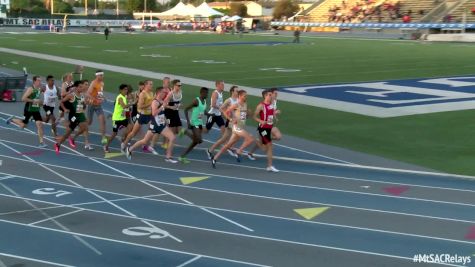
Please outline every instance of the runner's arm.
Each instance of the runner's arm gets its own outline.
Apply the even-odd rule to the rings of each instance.
[[[25,92],[22,97],[22,101],[25,102],[35,103],[33,99],[29,99],[30,94],[31,95],[33,88],[31,87],[29,87]]]
[[[193,107],[197,107],[198,106],[198,102],[195,98],[192,103],[185,108],[184,111],[185,117],[188,125],[190,125],[189,114],[188,115],[189,110],[193,108]]]
[[[262,104],[258,104],[258,106],[257,106],[253,116],[254,120],[258,122],[259,124],[263,124],[265,123],[264,121],[260,119],[260,112],[262,109]]]

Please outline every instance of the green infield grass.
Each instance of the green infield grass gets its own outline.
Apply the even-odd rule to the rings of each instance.
[[[203,44],[230,42],[292,42],[292,37],[245,35],[241,38],[237,35],[189,34],[123,34],[113,33],[109,41],[105,41],[103,35],[97,34],[81,35],[77,34],[59,35],[54,34],[20,35],[0,34],[0,47],[10,48],[146,70],[183,76],[213,81],[219,79],[225,80],[228,89],[231,84],[262,88],[312,84],[320,84],[414,78],[443,77],[462,75],[472,75],[475,71],[475,46],[460,44],[430,44],[411,41],[342,39],[302,37],[302,44],[208,45]],[[283,111],[278,124],[283,133],[423,166],[452,173],[475,175],[475,110],[470,110],[417,115],[383,119],[296,104],[280,99],[279,108]],[[0,64],[6,67],[20,69],[25,65],[31,73],[42,75],[52,74],[59,77],[67,71],[72,71],[75,66],[49,61],[45,61],[0,52]],[[144,78],[106,71],[105,80],[107,91],[115,92],[120,82],[135,85]],[[196,87],[189,85],[184,87],[186,101],[197,95]],[[95,69],[86,69],[84,76],[92,80]],[[259,99],[250,96],[250,104],[254,107]],[[290,72],[277,72],[269,68],[281,68]],[[182,44],[195,44],[188,47]]]

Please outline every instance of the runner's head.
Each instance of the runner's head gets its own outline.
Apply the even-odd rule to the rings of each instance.
[[[46,81],[49,87],[51,88],[54,84],[54,77],[52,75],[48,75],[46,79]]]
[[[155,93],[155,99],[160,100],[162,100],[164,96],[165,92],[166,93],[163,86],[160,86],[156,88]]]
[[[262,94],[265,103],[270,104],[272,101],[272,93],[271,91],[266,89],[266,90],[263,91]]]
[[[32,80],[33,82],[33,87],[35,88],[39,88],[41,84],[41,77],[39,76],[33,76]]]
[[[72,74],[73,73],[69,72],[65,74],[64,74],[62,78],[62,81],[65,82],[71,82],[72,80]]]
[[[216,88],[219,92],[222,92],[224,89],[224,81],[220,80],[218,80],[215,82]]]
[[[143,89],[145,85],[144,81],[140,81],[139,84],[139,93],[142,92]]]
[[[181,89],[182,84],[180,80],[176,79],[172,81],[173,90],[178,91]]]
[[[238,86],[234,85],[232,86],[231,86],[230,90],[230,94],[232,98],[236,99],[238,95],[238,90],[239,90]]]
[[[126,96],[128,92],[129,87],[127,87],[129,86],[125,84],[121,84],[119,87],[119,91],[121,95]]]
[[[238,93],[238,100],[243,103],[246,102],[247,98],[247,92],[244,90],[239,90]]]
[[[89,80],[85,79],[81,81],[83,82],[82,83],[85,91],[87,91],[89,87]]]
[[[99,81],[103,81],[104,72],[101,70],[96,70],[96,71],[95,75],[97,80]]]
[[[206,87],[201,87],[200,92],[200,98],[205,99],[207,98],[209,89]]]
[[[163,80],[163,84],[162,82],[163,88],[169,88],[170,84],[170,77],[164,77]]]
[[[268,90],[272,93],[272,97],[274,101],[275,100],[277,99],[277,95],[278,93],[277,88],[272,88]]]
[[[145,80],[144,83],[144,89],[142,89],[148,92],[150,92],[152,90],[153,86],[153,82],[150,80]]]

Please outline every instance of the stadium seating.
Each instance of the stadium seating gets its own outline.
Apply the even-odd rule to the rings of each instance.
[[[474,7],[475,9],[475,5],[474,1],[468,1],[458,7],[450,13],[451,17],[451,22],[462,22],[463,18],[463,14],[466,10],[467,17],[466,15],[466,21],[469,22],[475,22],[475,14],[471,12]]]
[[[359,18],[354,19],[350,22],[360,22],[364,21],[369,22],[402,22],[402,15],[410,14],[411,22],[417,22],[435,7],[439,4],[434,0],[399,0],[400,4],[399,14],[398,16],[394,10],[390,11],[386,11],[385,8],[382,8],[381,17],[374,15],[368,16],[363,19]],[[327,0],[307,13],[306,21],[311,22],[329,22],[329,9],[335,6],[342,7],[342,0]],[[367,1],[361,0],[346,0],[346,9],[341,9],[337,12],[343,13],[350,12],[352,7],[353,7],[358,3],[364,3]],[[394,5],[399,1],[397,0],[374,0],[372,6],[383,6],[386,2]]]

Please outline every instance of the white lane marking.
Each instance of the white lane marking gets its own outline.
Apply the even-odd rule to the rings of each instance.
[[[34,222],[28,224],[30,225],[33,225],[48,221],[55,219],[56,219],[70,215],[76,213],[81,212],[81,210],[76,210],[69,212],[59,215],[48,218]]]
[[[129,245],[157,250],[172,252],[195,256],[199,255],[206,258],[225,261],[230,262],[245,264],[256,266],[269,267],[269,266],[247,262],[218,257],[213,256],[209,256],[201,254],[191,253],[183,251],[154,246],[147,245],[135,243],[114,239],[96,236],[87,234],[77,233],[73,233],[62,230],[49,228],[35,225],[31,226],[23,223],[16,222],[0,219],[0,222],[28,227],[62,233],[70,235],[77,235],[94,239],[108,241],[122,244]],[[130,218],[129,216],[125,215],[120,215],[122,216]],[[136,217],[132,217],[133,219],[137,219]]]
[[[0,255],[14,258],[27,260],[36,262],[41,263],[53,265],[63,267],[73,267],[75,266],[57,263],[49,261],[46,261],[34,258],[11,254],[0,252]]]
[[[202,256],[200,255],[198,255],[193,258],[175,267],[183,267],[201,258]]]
[[[229,209],[211,207],[207,206],[199,206],[220,211],[230,212],[238,214],[243,214],[269,218],[278,219],[289,221],[294,221],[304,223],[324,225],[335,227],[354,229],[373,232],[377,232],[398,235],[408,236],[421,238],[441,240],[445,241],[463,243],[471,244],[475,244],[475,242],[443,238],[432,236],[427,236],[421,235],[376,229],[374,228],[360,227],[354,226],[320,222],[289,218],[277,216],[248,212]],[[144,199],[154,202],[160,202],[185,206],[193,207],[194,205],[183,203],[171,201],[154,199],[144,197]],[[60,205],[62,207],[71,207],[79,205],[79,204],[66,205],[53,202],[44,201],[38,200],[34,201],[44,202],[50,204]],[[100,213],[110,214],[114,214],[118,216],[124,216],[120,214],[111,213],[93,209],[81,208],[83,210],[92,211]],[[41,181],[40,179],[18,176],[18,178],[29,180]],[[140,218],[142,219],[151,221],[155,221],[166,224],[166,222],[158,221],[153,219],[147,218]],[[234,194],[250,196],[259,198],[259,196],[237,193]],[[228,193],[228,191],[214,190],[205,190],[208,191],[219,192],[223,192]],[[126,195],[107,191],[101,191],[103,192],[121,195],[127,196]],[[188,225],[176,224],[185,227],[193,227]],[[296,202],[304,202],[306,201],[289,200]],[[71,185],[65,185],[63,186],[76,187]],[[203,189],[201,188],[190,188],[193,189]],[[213,229],[204,228],[203,229],[211,230]],[[59,183],[57,184],[64,185]]]
[[[25,198],[24,200],[26,204],[27,204],[33,208],[38,211],[45,217],[53,221],[53,223],[62,229],[66,231],[71,232],[71,230],[50,216],[42,210],[41,210],[35,205]],[[90,249],[98,255],[102,255],[102,252],[100,251],[82,238],[76,235],[72,236],[79,242],[85,246]],[[0,182],[0,186],[4,187],[5,189],[15,196],[21,198],[21,196],[16,192],[12,189],[6,185]],[[5,146],[4,142],[0,142],[0,144]]]

